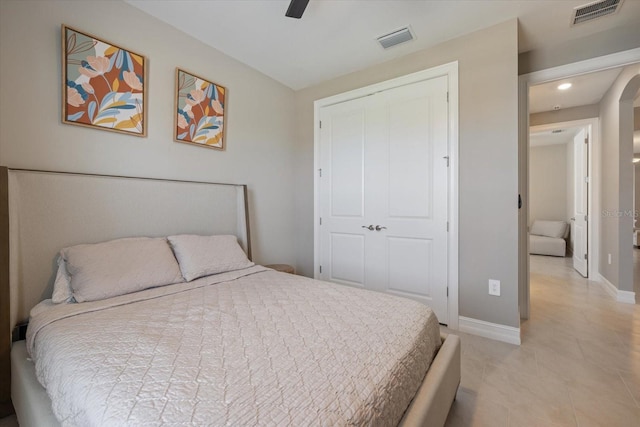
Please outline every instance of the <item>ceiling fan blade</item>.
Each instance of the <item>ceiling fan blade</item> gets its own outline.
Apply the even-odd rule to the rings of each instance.
[[[290,4],[285,15],[288,17],[299,19],[301,18],[305,10],[309,0],[291,0]]]

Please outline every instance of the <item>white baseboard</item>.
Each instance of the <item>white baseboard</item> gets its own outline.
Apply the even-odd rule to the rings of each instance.
[[[635,292],[628,291],[624,291],[620,290],[616,287],[601,274],[599,274],[599,279],[602,284],[605,291],[609,294],[618,302],[631,304],[635,304]]]
[[[463,332],[513,344],[519,345],[521,344],[520,333],[520,328],[512,327],[488,322],[476,319],[459,316],[459,330]]]

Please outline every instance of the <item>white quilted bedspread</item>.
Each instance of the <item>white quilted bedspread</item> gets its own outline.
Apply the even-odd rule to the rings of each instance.
[[[255,267],[91,303],[54,305],[44,302],[33,310],[27,338],[39,381],[47,388],[56,417],[66,426],[181,425],[251,426],[256,425],[291,426],[396,425],[402,417],[440,345],[438,322],[430,308],[410,300],[346,287]]]

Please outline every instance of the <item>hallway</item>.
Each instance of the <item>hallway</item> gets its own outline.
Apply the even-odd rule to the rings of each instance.
[[[569,426],[638,427],[640,418],[640,305],[617,303],[604,290],[601,284],[582,278],[571,268],[571,259],[540,256],[531,256],[531,318],[522,323],[522,343],[520,347],[458,332],[462,340],[462,379],[460,388],[447,422],[446,426]]]

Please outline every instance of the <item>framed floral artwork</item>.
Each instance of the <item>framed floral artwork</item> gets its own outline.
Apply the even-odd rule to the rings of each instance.
[[[62,25],[62,76],[63,80],[62,91],[62,123],[71,124],[118,132],[138,136],[146,136],[147,131],[146,108],[147,91],[146,87],[146,60],[144,56],[99,39],[87,33]]]
[[[178,68],[176,68],[176,113],[174,121],[174,138],[176,142],[188,143],[210,148],[221,150],[225,149],[224,135],[225,131],[226,88]]]

